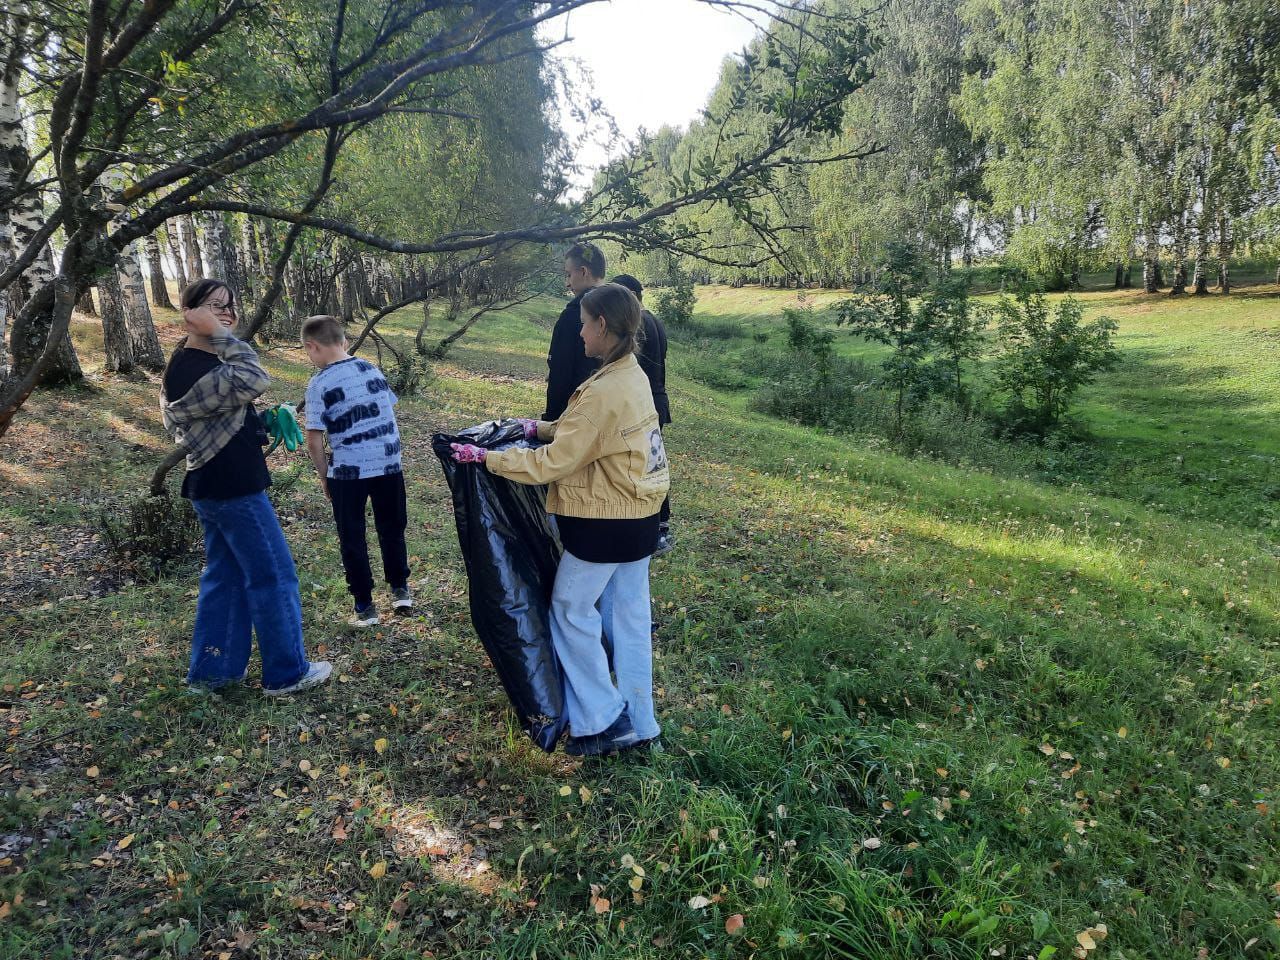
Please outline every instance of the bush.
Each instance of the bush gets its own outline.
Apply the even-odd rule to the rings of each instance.
[[[654,294],[651,303],[655,314],[662,320],[669,330],[673,327],[687,326],[692,323],[696,299],[692,279],[683,273],[674,273],[670,286],[659,287]]]
[[[1061,422],[1078,390],[1095,378],[1098,372],[1114,367],[1118,356],[1113,340],[1117,325],[1106,316],[1084,324],[1082,306],[1074,297],[1067,297],[1052,310],[1043,294],[1023,291],[1014,301],[1004,297],[997,306],[999,352],[994,363],[995,387],[1009,396],[999,421],[1015,434],[1029,434],[1043,437]]]
[[[836,321],[869,340],[887,345],[892,350],[882,364],[885,384],[895,393],[894,433],[903,434],[905,418],[916,406],[939,393],[964,408],[968,404],[963,375],[964,363],[979,356],[985,314],[969,304],[967,284],[963,281],[943,282],[916,305],[912,300],[922,292],[926,272],[919,251],[907,244],[890,244],[872,293],[839,304]]]
[[[201,527],[190,502],[182,497],[164,493],[159,496],[142,496],[127,504],[122,520],[117,518],[121,512],[114,506],[103,506],[99,512],[99,522],[109,549],[118,563],[141,580],[155,580],[171,572],[194,554],[202,540]]]

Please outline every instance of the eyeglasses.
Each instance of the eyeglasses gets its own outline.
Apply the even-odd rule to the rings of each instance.
[[[234,313],[234,305],[229,302],[221,302],[207,301],[204,306],[215,312],[225,312]]]

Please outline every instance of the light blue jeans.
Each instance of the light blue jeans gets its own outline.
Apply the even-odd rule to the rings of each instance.
[[[290,550],[266,492],[223,500],[203,499],[191,501],[204,531],[206,563],[200,579],[188,683],[216,687],[240,678],[248,665],[255,630],[263,663],[262,684],[267,690],[295,684],[310,668],[304,653],[299,583]]]
[[[564,672],[566,706],[573,736],[586,736],[602,732],[618,718],[625,705],[635,731],[642,740],[660,735],[653,704],[649,559],[619,564],[586,562],[565,551],[561,557],[551,600],[551,636]],[[607,635],[612,643],[616,687],[610,676],[610,662],[601,639]]]

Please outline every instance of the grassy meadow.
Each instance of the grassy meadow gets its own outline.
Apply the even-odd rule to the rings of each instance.
[[[797,426],[755,411],[750,351],[785,349],[780,316],[796,292],[702,287],[694,334],[671,343],[674,553],[654,564],[657,699],[667,753],[592,765],[540,753],[523,739],[472,629],[447,490],[429,446],[432,432],[541,410],[546,346],[558,303],[538,301],[482,321],[399,409],[410,492],[409,546],[419,615],[363,632],[344,626],[348,603],[328,506],[311,476],[280,484],[278,508],[299,567],[309,650],[338,664],[329,686],[282,702],[262,698],[256,680],[222,697],[191,697],[183,686],[199,561],[151,584],[137,580],[106,550],[99,515],[120,516],[165,450],[151,377],[94,375],[82,390],[37,394],[0,449],[0,716],[7,732],[0,764],[0,954],[6,958],[820,958],[1249,958],[1280,954],[1280,460],[1280,287],[1260,284],[1203,299],[1089,291],[1087,307],[1118,320],[1122,364],[1085,391],[1078,415],[1091,437],[1057,451],[1012,451],[1006,458],[904,457],[876,439]],[[301,350],[277,343],[263,351],[275,379],[267,401],[299,400],[310,371]],[[100,330],[85,320],[73,332],[88,368],[100,363]],[[384,332],[409,347],[417,312],[405,310]],[[838,351],[875,362],[875,352],[838,330]],[[283,480],[304,454],[275,453],[271,464]],[[167,343],[177,338],[176,315],[160,311]],[[820,311],[840,297],[825,291],[807,298]]]

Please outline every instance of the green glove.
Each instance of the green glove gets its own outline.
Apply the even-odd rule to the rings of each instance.
[[[263,413],[264,424],[272,440],[265,453],[269,454],[282,444],[290,452],[296,451],[303,441],[303,434],[296,418],[296,409],[292,404],[284,403],[273,406]]]

